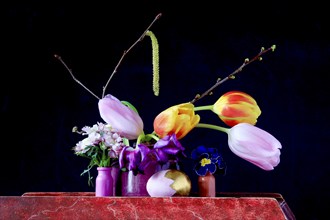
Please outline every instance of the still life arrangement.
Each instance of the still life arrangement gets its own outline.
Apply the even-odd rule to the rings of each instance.
[[[225,160],[216,147],[199,146],[192,150],[191,155],[187,155],[185,147],[181,144],[180,140],[187,136],[194,129],[200,128],[216,130],[225,133],[228,137],[228,146],[234,154],[264,170],[268,171],[272,170],[280,163],[281,143],[272,135],[266,131],[256,126],[257,120],[261,113],[260,109],[255,99],[247,93],[240,91],[230,91],[220,96],[216,102],[206,106],[199,106],[195,103],[200,99],[211,94],[216,87],[228,80],[235,79],[235,75],[247,65],[255,61],[261,61],[264,54],[275,50],[275,46],[264,48],[252,59],[245,59],[241,66],[222,80],[218,80],[213,86],[202,94],[198,94],[190,101],[171,106],[158,114],[153,121],[153,132],[145,133],[143,121],[133,104],[106,93],[107,87],[127,53],[139,42],[147,37],[151,38],[153,61],[153,89],[154,95],[159,96],[159,44],[154,33],[150,30],[155,21],[161,17],[159,13],[135,43],[127,50],[123,54],[117,65],[103,88],[102,96],[98,97],[76,78],[59,55],[54,55],[66,68],[77,83],[98,99],[98,107],[101,121],[97,122],[93,125],[80,128],[74,127],[72,131],[84,137],[72,149],[76,155],[87,158],[89,162],[87,169],[81,173],[88,175],[88,184],[93,185],[94,180],[90,173],[91,169],[97,166],[98,174],[95,180],[95,196],[189,196],[191,192],[191,179],[178,166],[178,162],[184,160],[192,160],[195,173],[199,176],[198,184],[200,196],[215,196],[215,173],[225,174],[226,166]],[[220,121],[224,123],[227,127],[203,123],[203,119],[197,111],[209,111],[219,116]]]

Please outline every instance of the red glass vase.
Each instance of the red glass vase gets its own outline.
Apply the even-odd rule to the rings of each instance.
[[[205,176],[198,176],[198,184],[199,196],[202,197],[215,197],[216,195],[216,182],[215,177],[212,173],[208,172],[207,172]]]

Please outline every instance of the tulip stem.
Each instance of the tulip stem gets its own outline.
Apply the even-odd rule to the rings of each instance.
[[[151,139],[155,139],[153,140],[157,141],[161,138],[158,137],[154,134],[146,134],[145,136],[144,132],[142,135],[141,133],[138,137],[137,142],[136,140],[136,145],[140,144],[142,142],[147,142],[151,140]]]
[[[208,105],[204,106],[200,106],[194,107],[194,111],[207,110],[212,110],[213,106],[214,105]]]
[[[127,138],[123,138],[123,143],[127,146],[129,146],[129,140]]]
[[[145,134],[143,133],[139,135],[137,139],[136,143],[137,147],[141,142],[142,139],[145,138]]]
[[[212,94],[212,91],[218,86],[226,81],[230,79],[234,79],[235,78],[235,74],[242,71],[244,67],[253,62],[256,60],[262,61],[262,55],[271,50],[274,51],[276,47],[277,46],[273,45],[272,46],[267,49],[266,49],[263,47],[262,47],[260,52],[254,57],[251,60],[247,58],[244,60],[243,64],[230,74],[222,80],[218,79],[216,83],[210,88],[201,95],[199,94],[198,93],[192,101],[189,102],[192,103],[192,104],[198,100],[208,95]]]
[[[228,133],[230,129],[228,128],[223,127],[209,124],[201,123],[200,123],[195,126],[201,128],[205,128],[221,131],[227,133]]]
[[[158,141],[160,138],[154,134],[147,134],[146,136],[150,137],[156,141]]]

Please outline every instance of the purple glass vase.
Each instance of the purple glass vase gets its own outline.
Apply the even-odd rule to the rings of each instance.
[[[161,166],[156,162],[148,165],[144,171],[144,174],[140,174],[134,175],[132,171],[124,172],[121,173],[121,195],[124,196],[149,196],[146,186],[149,179],[152,175],[161,170],[162,170]]]
[[[115,167],[97,167],[98,173],[95,183],[95,196],[99,197],[108,196],[116,196],[117,186],[118,178],[119,180],[120,169]]]

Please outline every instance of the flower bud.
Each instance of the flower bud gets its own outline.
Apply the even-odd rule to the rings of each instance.
[[[248,123],[254,125],[256,124],[257,120],[261,113],[261,111],[254,98],[247,94],[243,92],[237,91],[230,91],[221,96],[213,106],[212,111],[217,114],[224,123],[231,127],[236,125],[239,123]]]
[[[155,133],[162,138],[168,135],[176,134],[177,139],[181,139],[186,135],[199,123],[200,117],[199,115],[195,115],[194,109],[194,105],[190,103],[185,103],[176,105],[169,108],[160,113],[155,119],[153,124]]]
[[[128,139],[132,140],[133,139],[137,139],[140,134],[143,133],[143,122],[141,118],[138,113],[133,110],[120,102],[117,98],[111,95],[106,95],[104,98],[100,99],[98,105],[100,114],[103,120],[109,124],[110,124],[113,129],[113,131]]]
[[[228,144],[231,151],[238,156],[265,170],[273,170],[280,162],[280,150],[282,147],[280,142],[273,136],[267,132],[259,128],[247,123],[241,123],[229,129],[228,136]]]

